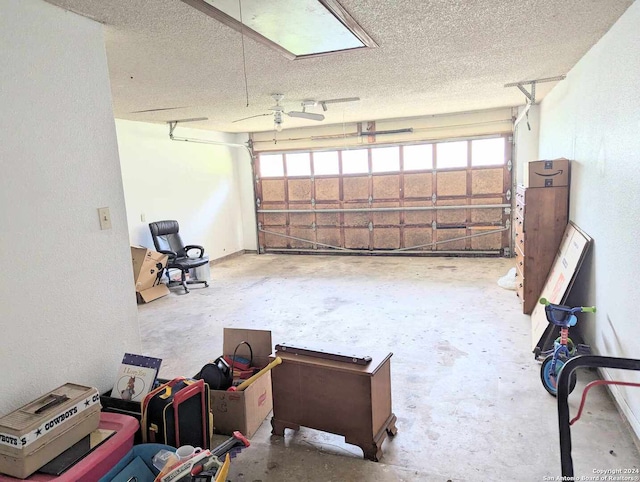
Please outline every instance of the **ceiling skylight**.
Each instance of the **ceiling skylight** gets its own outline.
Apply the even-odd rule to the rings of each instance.
[[[181,0],[206,14],[247,35],[280,51],[288,57],[293,59],[336,52],[377,46],[369,36],[335,0],[275,0],[271,1],[257,0],[219,0]]]

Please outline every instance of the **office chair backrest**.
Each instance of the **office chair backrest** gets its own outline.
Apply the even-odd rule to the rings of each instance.
[[[149,226],[156,250],[160,251],[165,250],[170,250],[176,252],[178,257],[185,257],[186,254],[183,243],[179,234],[179,225],[177,221],[173,220],[166,220],[150,223]]]

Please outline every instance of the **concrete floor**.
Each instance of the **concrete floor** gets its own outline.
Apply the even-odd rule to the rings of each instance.
[[[342,437],[302,428],[298,433],[287,432],[284,438],[271,436],[270,415],[252,439],[252,445],[234,459],[229,479],[235,482],[279,481],[531,481],[554,480],[560,473],[556,399],[548,395],[539,381],[539,366],[531,352],[529,317],[522,314],[514,292],[500,288],[496,281],[513,266],[513,260],[492,258],[441,258],[245,255],[213,265],[210,288],[195,287],[185,296],[177,288],[168,296],[138,308],[144,353],[163,358],[162,378],[195,374],[205,362],[222,354],[222,327],[271,329],[274,342],[312,346],[315,341],[351,344],[361,350],[384,348],[394,353],[391,365],[393,409],[398,418],[398,435],[383,444],[384,455],[380,463],[363,460],[360,448],[345,444]],[[626,425],[605,390],[599,386],[590,392],[584,416],[572,429],[575,475],[594,476],[594,470],[640,468],[640,457]],[[596,376],[592,371],[578,372],[578,387],[570,398],[572,414],[576,413],[582,386]]]

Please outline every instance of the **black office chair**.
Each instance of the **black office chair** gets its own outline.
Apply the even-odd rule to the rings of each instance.
[[[158,252],[168,255],[167,270],[166,272],[169,279],[169,286],[180,283],[187,294],[189,291],[186,284],[204,283],[205,287],[209,287],[207,280],[186,280],[186,274],[190,269],[199,267],[209,263],[209,257],[204,255],[204,247],[197,245],[184,245],[179,234],[179,225],[177,221],[173,220],[166,220],[149,223],[149,226],[155,247]],[[171,281],[168,269],[175,269],[181,270],[181,282]],[[193,258],[188,256],[189,250],[200,250],[199,257]]]

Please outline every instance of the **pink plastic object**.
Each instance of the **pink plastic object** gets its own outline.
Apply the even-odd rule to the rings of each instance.
[[[579,408],[578,413],[569,423],[569,425],[572,425],[579,420],[582,414],[584,406],[586,402],[587,392],[588,394],[589,390],[595,386],[604,385],[615,385],[636,387],[640,387],[639,383],[617,381],[613,380],[596,380],[591,382],[584,388]]]
[[[55,480],[56,482],[97,481],[103,476],[125,456],[133,446],[134,436],[139,426],[138,420],[130,416],[105,412],[101,412],[99,429],[117,431],[113,435],[88,455],[59,476],[36,473],[24,480],[28,481],[50,481]],[[0,482],[16,482],[22,480],[8,476],[0,474]]]

